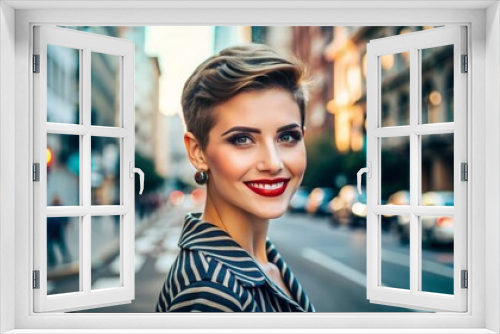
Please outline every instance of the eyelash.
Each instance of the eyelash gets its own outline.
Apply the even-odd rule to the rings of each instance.
[[[250,135],[242,133],[234,135],[227,139],[231,144],[238,146],[243,146],[248,144],[246,143],[238,143],[238,139],[239,140],[243,138],[247,138],[253,141],[253,140]],[[287,131],[280,134],[280,138],[284,137],[285,136],[289,136],[293,139],[292,140],[285,143],[294,143],[299,141],[303,138],[301,132],[297,131]]]
[[[287,131],[281,134],[284,136],[285,135],[290,135],[288,136],[292,137],[292,142],[297,142],[301,140],[302,138],[302,133],[298,131]]]

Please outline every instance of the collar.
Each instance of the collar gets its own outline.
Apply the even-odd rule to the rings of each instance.
[[[211,223],[201,220],[201,212],[195,213],[186,213],[183,230],[178,244],[180,248],[185,249],[198,251],[208,255],[226,266],[244,286],[249,287],[261,286],[265,284],[266,278],[258,265],[248,252],[241,247],[231,236],[221,229]],[[274,248],[269,239],[266,239],[266,249]]]
[[[243,249],[229,234],[213,224],[200,219],[202,212],[186,214],[182,233],[178,244],[181,249],[194,250],[201,252],[211,257],[225,265],[230,272],[246,287],[255,287],[267,284],[271,289],[275,295],[286,300],[291,304],[298,309],[307,309],[307,305],[299,305],[296,301],[291,299],[286,294],[267,278],[257,263],[246,250]],[[266,251],[269,262],[274,263],[280,271],[285,270],[285,277],[291,277],[289,284],[290,293],[294,294],[293,290],[290,286],[300,285],[296,280],[274,245],[267,237],[266,240]],[[295,300],[300,296],[294,295]]]
[[[184,249],[195,250],[207,254],[223,264],[241,281],[244,286],[251,287],[260,286],[266,283],[266,278],[264,274],[257,263],[248,252],[244,249],[227,233],[211,223],[201,220],[201,212],[186,214],[184,225],[179,243],[179,247]],[[266,251],[268,256],[268,260],[276,265],[281,269],[282,259],[276,248],[270,240],[266,237]],[[270,258],[271,252],[275,255]]]

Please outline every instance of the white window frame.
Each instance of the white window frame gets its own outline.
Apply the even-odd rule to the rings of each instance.
[[[0,4],[0,198],[0,333],[40,333],[44,332],[77,333],[77,328],[89,333],[125,332],[130,333],[173,333],[179,328],[192,329],[186,332],[200,333],[209,328],[216,332],[234,332],[238,329],[253,328],[253,332],[394,333],[500,333],[500,231],[498,222],[500,218],[500,153],[499,116],[500,104],[500,13],[498,1],[406,1],[402,2],[380,1],[249,1],[216,2],[166,1],[162,2],[136,1],[5,1]],[[468,265],[469,271],[468,312],[424,314],[419,313],[383,314],[363,313],[269,314],[222,314],[218,315],[168,314],[34,314],[31,285],[32,251],[32,183],[31,179],[32,107],[27,97],[32,95],[31,65],[32,26],[36,24],[85,25],[358,25],[421,25],[460,24],[469,26],[469,47],[468,109],[469,157],[468,210],[468,236]]]
[[[467,270],[466,228],[467,208],[466,202],[467,182],[461,180],[460,173],[461,163],[467,163],[467,133],[466,129],[467,101],[467,73],[461,73],[461,55],[467,55],[466,27],[457,25],[432,29],[373,40],[367,46],[367,162],[372,177],[367,178],[367,297],[371,302],[394,306],[410,304],[414,309],[463,312],[467,309],[467,289],[462,288],[460,278],[461,270]],[[454,216],[454,246],[453,250],[454,276],[452,294],[432,293],[422,291],[422,242],[419,221],[422,216],[438,216]],[[454,100],[454,119],[450,122],[426,124],[421,122],[421,113],[422,85],[421,50],[448,45],[453,46]],[[421,152],[421,135],[449,134],[453,134],[453,174],[454,206],[422,206],[421,201],[421,175],[422,171]],[[381,96],[382,88],[381,57],[388,54],[396,54],[409,51],[410,93],[409,125],[383,127],[381,121]],[[382,286],[382,244],[380,218],[382,214],[407,215],[410,221],[409,266],[409,289],[400,289]],[[381,205],[382,169],[382,140],[388,137],[408,137],[409,145],[409,179],[410,205]]]
[[[34,27],[34,54],[39,54],[39,73],[33,74],[34,94],[33,105],[34,139],[34,162],[40,164],[39,181],[33,184],[34,214],[33,218],[34,236],[34,269],[39,271],[39,288],[34,290],[34,310],[38,312],[61,311],[71,311],[91,308],[94,305],[113,305],[129,303],[134,299],[135,285],[134,259],[135,203],[134,181],[133,177],[135,143],[134,72],[135,45],[131,41],[58,27],[41,25]],[[47,45],[71,48],[79,51],[80,70],[79,93],[79,124],[74,124],[47,122]],[[47,217],[66,217],[78,217],[79,269],[79,291],[61,294],[47,295]],[[79,159],[80,163],[79,186],[79,205],[69,206],[47,206],[47,182],[46,151],[48,134],[78,135],[80,139]],[[120,235],[120,287],[92,290],[91,285],[91,242],[91,230],[96,225],[92,222],[93,216],[119,215]],[[93,125],[91,121],[91,58],[93,52],[115,56],[119,64],[119,74],[120,86],[119,96],[120,104],[120,125],[116,127]],[[120,140],[120,174],[118,179],[120,192],[120,205],[91,205],[91,138],[109,137]]]

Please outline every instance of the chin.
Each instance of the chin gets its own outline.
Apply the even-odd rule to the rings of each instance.
[[[260,208],[260,210],[257,210],[253,211],[253,214],[258,217],[262,219],[274,219],[278,218],[282,216],[286,213],[287,209],[285,208],[271,208],[273,209]]]

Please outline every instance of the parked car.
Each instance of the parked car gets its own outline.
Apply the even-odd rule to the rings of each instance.
[[[307,213],[311,214],[324,216],[330,214],[328,209],[328,205],[329,201],[333,198],[334,194],[333,189],[329,188],[316,188],[311,191],[308,197],[306,205],[306,209]]]
[[[309,189],[302,187],[300,187],[292,197],[289,204],[289,208],[290,212],[295,213],[302,213],[306,212],[306,206],[307,204],[310,191]]]
[[[185,193],[180,190],[173,190],[169,195],[168,200],[169,198],[169,203],[173,206],[179,206],[183,204],[185,199]]]
[[[362,187],[362,195],[359,194],[355,185],[346,185],[340,189],[339,194],[330,201],[328,206],[331,213],[330,217],[330,221],[333,226],[348,225],[352,227],[362,226],[366,226],[367,203],[366,198],[366,191],[364,187]]]
[[[453,243],[454,239],[453,217],[431,216],[424,216],[421,218],[422,234],[422,243],[433,245],[449,245]],[[421,202],[423,206],[454,206],[454,193],[449,191],[434,191],[422,194],[422,198]],[[397,220],[399,237],[401,243],[408,243],[410,238],[410,231],[409,216],[398,216]]]
[[[191,203],[196,206],[199,206],[204,204],[206,199],[206,192],[204,188],[200,187],[199,187],[192,190],[189,198]]]
[[[428,243],[435,245],[449,245],[453,244],[454,238],[454,221],[453,217],[429,216],[425,216],[421,218],[423,227],[428,227],[429,232],[428,239]],[[422,195],[422,205],[435,206],[454,206],[454,191],[437,191],[435,192],[428,192]]]

